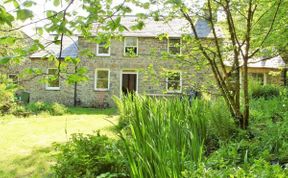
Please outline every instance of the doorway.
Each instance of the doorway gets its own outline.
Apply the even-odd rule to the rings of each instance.
[[[137,92],[137,88],[138,86],[137,84],[138,80],[138,76],[137,72],[122,72],[122,79],[121,90],[124,95],[126,95],[132,93],[132,94],[136,92]]]

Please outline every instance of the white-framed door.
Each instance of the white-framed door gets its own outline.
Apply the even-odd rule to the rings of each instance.
[[[134,70],[128,69],[126,70],[122,70],[120,73],[120,97],[123,93],[125,94],[130,92],[133,93],[133,92],[138,93],[138,87],[139,75],[137,70]]]

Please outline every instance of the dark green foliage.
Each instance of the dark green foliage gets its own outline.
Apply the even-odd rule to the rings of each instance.
[[[15,92],[17,88],[17,86],[15,85],[4,76],[0,74],[0,115],[9,114],[13,113],[13,112],[17,105],[15,98]]]
[[[271,85],[265,85],[263,86],[259,86],[254,88],[251,93],[252,98],[257,99],[261,98],[268,99],[279,96],[280,95],[280,91],[278,87]]]
[[[54,168],[55,172],[58,177],[76,177],[74,178],[83,177],[90,178],[98,176],[103,178],[114,177],[116,178],[127,177],[125,173],[126,173],[125,160],[117,149],[122,147],[117,141],[109,139],[105,136],[102,136],[98,133],[94,135],[85,135],[79,134],[73,135],[70,141],[63,145],[58,145],[57,147],[60,152],[57,156],[57,162]]]
[[[67,112],[67,108],[63,105],[56,103],[50,103],[38,102],[34,102],[36,103],[31,103],[26,106],[27,110],[27,111],[31,112],[35,114],[38,114],[42,112],[48,112],[52,115],[62,115],[66,113]]]
[[[134,96],[127,97],[123,97],[122,100],[114,98],[120,111],[122,122],[126,121],[128,135],[121,137],[125,145],[125,156],[128,160],[131,176],[140,178],[153,177],[179,177],[185,169],[191,169],[203,160],[204,145],[203,144],[207,134],[207,118],[212,116],[206,112],[209,105],[208,103],[200,100],[194,100],[191,107],[188,100],[172,99],[170,100],[166,99],[160,100],[146,97]]]
[[[236,177],[288,177],[288,172],[287,168],[288,160],[288,153],[287,155],[288,145],[287,141],[288,139],[288,99],[286,95],[286,90],[279,89],[281,93],[279,97],[275,97],[269,100],[263,98],[251,101],[251,123],[248,131],[242,131],[234,132],[234,136],[227,142],[220,142],[219,148],[213,152],[208,156],[203,170],[200,171],[202,176],[204,175],[210,177],[228,177],[232,175]],[[208,168],[209,172],[205,172]]]
[[[268,100],[263,98],[251,101],[251,113],[252,117],[250,129],[246,131],[238,129],[235,125],[223,100],[219,98],[213,101],[209,101],[195,100],[190,107],[186,101],[172,100],[159,100],[142,97],[125,98],[121,100],[116,100],[120,113],[121,117],[120,123],[122,128],[122,138],[126,146],[125,150],[130,168],[130,176],[135,177],[225,177],[288,177],[288,170],[283,168],[288,165],[288,156],[287,152],[288,148],[288,106],[287,91],[279,88],[279,96]],[[199,147],[196,143],[190,145],[188,141],[189,137],[185,136],[186,130],[194,130],[191,134],[198,135],[202,135],[205,129],[205,142]],[[202,153],[206,151],[205,157],[201,157],[200,162],[193,158],[193,152]],[[190,116],[195,119],[192,127],[188,129],[187,124]],[[201,128],[197,121],[204,121],[204,130],[197,128]],[[184,148],[188,145],[190,150]],[[174,152],[171,150],[178,150]]]

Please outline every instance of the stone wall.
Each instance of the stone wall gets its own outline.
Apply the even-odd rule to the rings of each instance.
[[[179,64],[174,60],[169,59],[163,60],[161,54],[167,52],[167,41],[165,40],[161,41],[155,38],[138,38],[138,56],[134,57],[130,57],[124,56],[124,42],[119,40],[113,40],[111,43],[111,56],[105,57],[96,56],[94,57],[90,57],[80,56],[83,66],[87,66],[89,71],[88,75],[90,80],[88,82],[84,83],[79,86],[79,98],[83,106],[97,106],[100,97],[101,99],[105,94],[105,100],[110,106],[114,105],[111,97],[115,95],[119,97],[121,92],[121,75],[124,70],[134,71],[138,73],[138,93],[143,94],[163,94],[166,90],[166,78],[164,75],[166,70],[180,70],[182,73],[182,83],[183,87],[188,89],[191,85],[197,82],[199,86],[203,85],[207,80],[203,79],[206,77],[210,77],[208,73],[203,71],[198,73],[193,70],[193,67]],[[110,91],[94,91],[95,79],[95,69],[110,69]],[[96,44],[90,43],[79,37],[79,48],[96,52]]]
[[[119,97],[121,93],[121,82],[122,72],[126,70],[133,71],[138,73],[138,94],[146,94],[161,95],[166,92],[166,79],[165,75],[167,71],[172,70],[181,71],[182,75],[182,86],[183,93],[190,90],[192,85],[197,91],[200,87],[210,90],[214,85],[211,79],[212,75],[208,70],[195,70],[191,64],[186,64],[173,59],[175,56],[169,56],[163,57],[163,53],[167,52],[167,41],[165,40],[160,41],[159,39],[146,37],[138,38],[138,50],[139,56],[131,57],[124,56],[124,42],[121,40],[112,40],[111,45],[111,55],[106,57],[96,56],[96,45],[85,40],[81,37],[79,37],[78,44],[80,51],[89,49],[95,55],[88,57],[85,55],[80,55],[81,61],[80,65],[87,67],[89,81],[78,84],[78,99],[83,107],[97,107],[104,101],[110,105],[108,106],[114,106],[112,96],[116,96]],[[61,74],[60,83],[60,90],[46,90],[43,80],[46,76],[47,68],[57,68],[54,62],[52,62],[47,59],[30,59],[23,65],[19,65],[13,70],[19,73],[25,68],[37,68],[41,70],[43,74],[39,75],[26,76],[20,79],[20,83],[30,95],[30,101],[33,102],[39,101],[50,102],[56,102],[68,105],[73,105],[74,97],[74,85],[68,85],[64,74]],[[95,91],[95,69],[110,69],[110,76],[109,91]],[[69,70],[72,72],[72,66],[68,66]]]

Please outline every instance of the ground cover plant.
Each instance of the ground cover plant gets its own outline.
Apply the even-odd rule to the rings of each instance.
[[[67,108],[64,105],[56,103],[52,103],[38,102],[40,101],[32,103],[31,103],[25,106],[25,109],[32,114],[40,114],[42,112],[47,112],[52,115],[62,115],[66,113],[67,112]]]

